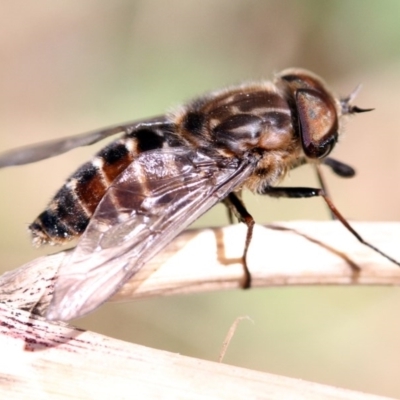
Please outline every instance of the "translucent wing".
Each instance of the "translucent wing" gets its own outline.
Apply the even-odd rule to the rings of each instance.
[[[78,147],[87,146],[95,143],[106,138],[106,137],[120,133],[128,133],[142,126],[152,125],[166,122],[165,116],[160,116],[145,120],[125,123],[98,130],[85,133],[79,135],[71,136],[17,148],[0,154],[0,168],[31,163],[56,156]]]
[[[47,319],[60,320],[69,320],[83,315],[93,310],[115,293],[121,285],[125,282],[181,231],[240,184],[250,175],[254,168],[251,163],[224,159],[216,160],[200,152],[181,148],[148,151],[141,154],[113,183],[97,208],[88,227],[68,260],[60,269],[55,289],[55,293],[47,315]]]

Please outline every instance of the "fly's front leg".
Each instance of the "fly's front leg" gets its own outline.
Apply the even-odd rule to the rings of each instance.
[[[355,170],[350,166],[333,159],[325,159],[325,164],[329,166],[335,174],[341,177],[346,178],[352,178],[355,174]],[[329,192],[328,192],[324,177],[319,164],[314,164],[314,168],[321,188],[326,197],[330,198]],[[333,220],[337,219],[335,214],[331,209],[330,211],[331,217]]]
[[[247,255],[249,246],[252,238],[253,230],[255,222],[253,218],[249,213],[245,207],[240,197],[239,198],[240,194],[230,193],[224,201],[224,203],[228,208],[228,212],[230,212],[230,215],[234,214],[237,219],[247,225],[247,231],[244,251],[242,256],[242,260],[244,272],[244,279],[242,284],[242,288],[246,289],[250,288],[251,284],[251,275],[247,265]]]
[[[400,266],[400,262],[383,252],[379,249],[371,244],[365,241],[351,226],[348,222],[341,214],[324,191],[323,189],[303,187],[267,187],[260,193],[273,197],[299,198],[318,197],[322,197],[326,203],[332,213],[345,227],[357,240],[366,246],[370,248],[398,266]]]
[[[338,160],[328,157],[322,161],[323,164],[327,166],[338,176],[344,178],[351,178],[355,176],[356,172],[353,167]]]

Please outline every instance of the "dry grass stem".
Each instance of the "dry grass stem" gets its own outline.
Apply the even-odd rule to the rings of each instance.
[[[37,315],[43,315],[51,297],[56,274],[65,252],[40,258],[0,277],[0,398],[78,398],[82,399],[137,398],[151,398],[241,399],[245,398],[286,399],[321,399],[376,400],[384,398],[341,389],[182,356],[123,342],[61,324],[50,323]],[[294,285],[398,285],[400,281],[400,268],[359,243],[339,223],[332,222],[298,222],[274,224],[267,227],[257,226],[247,259],[253,278],[253,286],[260,287]],[[223,228],[194,230],[183,233],[116,294],[111,301],[125,301],[143,297],[239,288],[243,272],[240,259],[243,250],[245,227],[240,225]],[[400,259],[399,243],[400,223],[358,223],[353,226],[369,241],[395,258]]]
[[[290,285],[400,285],[400,269],[383,257],[361,244],[336,221],[322,222],[297,221],[299,222],[279,223],[267,226],[256,226],[253,239],[248,254],[248,264],[251,270],[253,287],[264,287]],[[241,258],[246,230],[244,225],[234,225],[229,227],[192,230],[186,231],[180,235],[126,284],[120,290],[110,301],[128,301],[136,298],[211,291],[226,289],[239,289],[243,276]],[[0,277],[0,302],[12,303],[16,308],[30,310],[42,316],[51,298],[55,276],[66,252],[60,253],[36,259],[13,271],[7,273]],[[395,258],[400,259],[398,240],[400,236],[400,223],[353,223],[354,226],[364,238]]]

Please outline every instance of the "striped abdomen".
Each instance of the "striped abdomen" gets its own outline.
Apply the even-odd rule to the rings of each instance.
[[[172,141],[172,136],[169,141],[165,132],[171,127],[166,124],[166,126],[157,126],[157,128],[141,128],[112,143],[97,153],[92,161],[85,163],[72,175],[54,197],[47,207],[29,227],[32,234],[34,245],[48,244],[60,244],[79,236],[84,232],[97,206],[108,188],[114,180],[132,161],[137,154],[145,151],[179,144]]]

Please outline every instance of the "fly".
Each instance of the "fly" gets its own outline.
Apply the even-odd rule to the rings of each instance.
[[[317,165],[324,164],[340,177],[352,177],[356,172],[349,166],[329,157],[341,133],[344,118],[348,115],[371,110],[358,108],[352,104],[356,92],[343,100],[335,97],[320,78],[308,71],[299,69],[288,69],[278,74],[272,82],[251,83],[212,92],[196,99],[168,114],[150,119],[119,125],[85,134],[56,140],[10,151],[0,155],[0,167],[30,163],[54,156],[80,146],[89,145],[117,133],[124,134],[97,153],[92,160],[86,163],[70,176],[46,208],[29,227],[34,245],[62,244],[79,237],[77,245],[59,270],[53,298],[47,314],[48,319],[66,321],[83,315],[93,310],[109,298],[147,262],[179,233],[214,205],[222,201],[227,207],[230,214],[248,226],[243,255],[244,277],[243,287],[250,287],[251,277],[245,260],[252,236],[254,220],[241,200],[242,189],[248,189],[259,194],[275,197],[299,198],[322,196],[333,214],[358,240],[394,263],[400,263],[363,239],[340,214],[322,188],[276,186],[290,170],[307,163]]]

